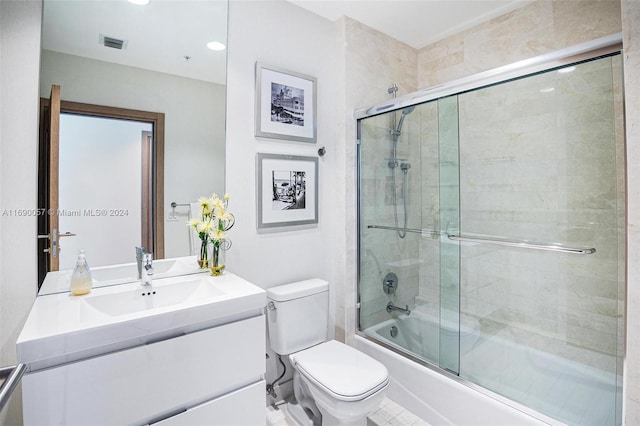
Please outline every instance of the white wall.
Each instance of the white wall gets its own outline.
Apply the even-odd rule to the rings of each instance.
[[[335,107],[339,100],[334,72],[334,25],[328,21],[283,1],[232,1],[229,10],[227,113],[226,189],[231,194],[230,211],[235,215],[236,225],[229,233],[234,246],[227,252],[227,263],[230,270],[264,288],[313,277],[323,278],[330,282],[330,291],[335,291],[335,283],[333,261],[342,254],[336,251],[335,243],[341,231],[334,226],[336,216],[343,215],[343,211],[334,209],[342,194],[335,190],[335,180],[342,180],[334,172],[336,151],[342,148],[336,144],[336,120]],[[319,159],[319,224],[305,229],[279,229],[275,232],[258,234],[256,223],[256,153],[270,153],[307,156],[317,156],[317,149],[326,146],[327,154]],[[255,61],[317,77],[317,144],[258,139],[254,135]],[[275,359],[272,355],[268,363],[267,381],[275,377]]]
[[[334,75],[332,66],[334,27],[330,22],[283,1],[230,2],[228,75],[227,168],[226,173],[227,191],[232,195],[230,209],[236,217],[236,225],[230,233],[234,245],[228,254],[228,262],[231,269],[251,281],[265,288],[279,284],[311,277],[332,278],[332,268],[327,263],[332,257],[331,239],[334,235],[331,200],[338,195],[332,192],[333,175],[331,166],[335,152]],[[258,234],[256,223],[256,152],[308,156],[317,156],[317,149],[324,145],[328,153],[319,160],[319,225],[300,229],[281,228],[274,232]],[[256,60],[318,78],[318,143],[314,144],[259,139],[254,136],[254,85]],[[285,16],[287,25],[273,25]]]
[[[36,170],[37,148],[38,86],[41,2],[37,1],[12,1],[2,0],[0,4],[0,213],[7,209],[32,209],[36,207]],[[36,294],[36,217],[16,217],[0,215],[0,366],[13,365],[16,361],[15,342]],[[20,398],[15,396],[0,418],[0,424],[20,424],[21,414]]]
[[[195,202],[199,196],[209,196],[213,191],[220,194],[224,192],[225,86],[207,82],[49,51],[43,51],[40,96],[48,98],[51,84],[61,85],[61,100],[165,113],[165,189],[164,193],[165,225],[165,258],[189,255],[189,246],[186,210],[180,207],[177,211],[182,214],[179,221],[166,221],[171,202],[184,203]],[[134,255],[133,246],[130,252]]]

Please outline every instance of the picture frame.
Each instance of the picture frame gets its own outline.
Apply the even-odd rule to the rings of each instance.
[[[317,78],[256,62],[255,136],[259,137],[311,143],[316,143],[317,137],[317,101],[316,96]]]
[[[312,157],[257,153],[257,227],[259,231],[271,228],[314,224],[318,224],[318,157]]]

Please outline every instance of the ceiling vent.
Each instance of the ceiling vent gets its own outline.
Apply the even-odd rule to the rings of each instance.
[[[127,45],[127,41],[111,37],[106,36],[100,33],[99,38],[99,42],[100,44],[105,46],[106,47],[112,48],[120,50],[126,49]]]

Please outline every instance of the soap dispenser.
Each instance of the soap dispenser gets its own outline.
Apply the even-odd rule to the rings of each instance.
[[[72,295],[83,295],[89,293],[92,287],[92,280],[91,275],[84,251],[85,250],[80,250],[77,260],[76,265],[71,277],[70,289]]]

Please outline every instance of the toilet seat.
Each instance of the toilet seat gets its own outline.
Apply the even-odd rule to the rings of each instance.
[[[333,398],[343,401],[360,401],[386,387],[389,381],[387,368],[378,361],[355,349],[342,343],[332,340],[312,347],[290,355],[290,360],[299,372]]]

